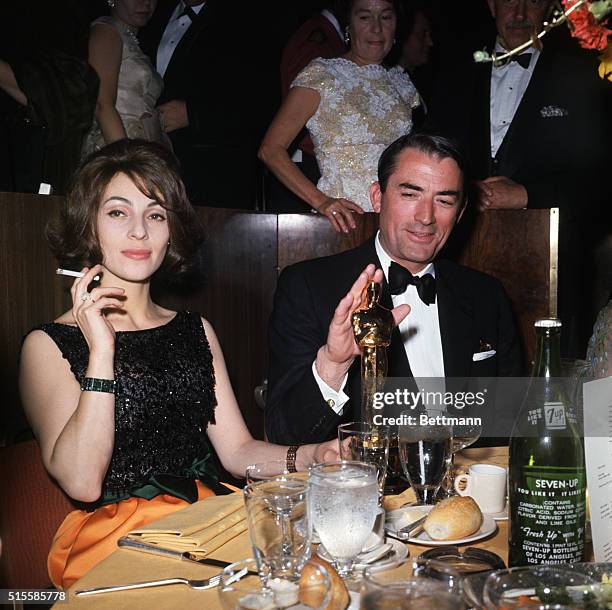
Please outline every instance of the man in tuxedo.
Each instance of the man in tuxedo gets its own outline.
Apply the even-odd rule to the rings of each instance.
[[[583,356],[595,312],[585,310],[594,303],[587,279],[593,267],[588,257],[589,250],[602,236],[604,205],[609,206],[610,189],[603,179],[610,127],[609,110],[610,89],[597,77],[596,61],[562,30],[546,35],[541,49],[532,47],[498,65],[470,61],[463,66],[454,64],[448,74],[439,79],[440,88],[431,105],[428,122],[461,142],[466,149],[475,183],[474,201],[482,211],[493,209],[560,208],[559,272],[559,314],[564,324],[564,350],[567,355]],[[497,31],[494,53],[500,55],[528,41],[540,30],[551,5],[551,0],[487,0]]]
[[[258,46],[250,43],[257,25],[248,15],[254,11],[249,4],[239,9],[241,16],[237,16],[235,3],[217,0],[160,0],[154,16],[141,33],[142,46],[164,79],[164,90],[158,104],[162,126],[171,139],[174,151],[180,162],[189,197],[193,204],[233,208],[252,208],[255,189],[256,149],[262,134],[262,95],[255,94],[251,84],[255,77]],[[261,87],[265,90],[267,82],[262,78]],[[261,76],[265,71],[260,67],[256,69]]]
[[[513,376],[521,374],[520,350],[509,301],[500,283],[490,276],[445,260],[435,260],[465,208],[464,161],[455,144],[444,138],[422,134],[402,136],[385,150],[379,162],[378,181],[369,188],[374,211],[380,214],[380,230],[376,236],[355,249],[329,257],[302,262],[285,269],[279,279],[269,327],[269,390],[266,405],[266,429],[269,441],[286,444],[318,442],[335,436],[337,424],[360,419],[360,364],[351,324],[351,313],[360,305],[363,286],[372,279],[383,283],[381,304],[393,310],[397,326],[388,349],[389,377],[426,377]]]

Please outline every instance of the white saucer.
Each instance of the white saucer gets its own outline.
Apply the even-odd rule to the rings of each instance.
[[[408,550],[406,546],[399,541],[392,538],[386,538],[385,543],[390,544],[392,548],[393,554],[385,559],[366,564],[362,564],[357,560],[354,566],[355,570],[362,570],[366,568],[370,568],[374,571],[380,571],[388,569],[396,565],[408,556]],[[332,559],[323,545],[321,543],[317,550],[317,554],[323,559],[329,562],[333,560]]]
[[[496,521],[503,521],[508,520],[509,516],[509,512],[508,514],[509,508],[507,502],[503,510],[497,513],[483,513],[483,515],[486,515],[492,518]]]
[[[473,542],[489,536],[497,530],[497,525],[492,516],[483,513],[483,522],[479,530],[473,534],[467,537],[449,540],[434,540],[423,530],[413,536],[401,539],[405,542],[430,546],[435,546],[458,545]],[[394,529],[395,524],[387,522],[384,527],[389,535],[393,536]],[[423,512],[429,512],[434,506],[418,506],[417,508]],[[400,528],[407,524],[400,520],[397,524]]]

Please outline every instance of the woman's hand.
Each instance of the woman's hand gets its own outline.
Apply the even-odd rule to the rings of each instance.
[[[84,335],[90,350],[90,354],[94,352],[101,352],[114,351],[115,341],[115,331],[104,315],[104,310],[111,308],[119,309],[123,307],[122,297],[125,289],[117,287],[97,287],[88,293],[88,287],[96,275],[103,271],[103,265],[96,265],[90,269],[85,268],[81,271],[86,274],[81,278],[77,278],[70,289],[73,301],[72,313],[75,321]]]
[[[355,213],[360,214],[364,214],[364,210],[357,204],[347,199],[341,198],[334,198],[328,197],[316,208],[318,212],[326,216],[336,231],[341,232],[348,233],[349,229],[354,230],[356,226],[353,215]]]
[[[315,446],[313,458],[314,463],[332,462],[341,460],[340,453],[339,441],[337,438]]]

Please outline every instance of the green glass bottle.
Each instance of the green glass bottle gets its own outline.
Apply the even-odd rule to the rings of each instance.
[[[575,413],[565,391],[561,369],[560,344],[561,322],[555,319],[543,319],[536,322],[537,349],[532,378],[511,436],[509,451],[509,566],[582,562],[584,551],[585,502],[586,479],[582,441],[577,427]]]

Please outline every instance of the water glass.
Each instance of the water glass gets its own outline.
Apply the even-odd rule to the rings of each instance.
[[[265,581],[268,577],[296,580],[309,557],[312,535],[312,527],[308,503],[309,485],[308,481],[287,477],[280,477],[273,479],[251,483],[244,488],[244,492],[248,527],[254,554],[260,574]]]
[[[357,461],[372,464],[377,468],[379,488],[379,500],[382,500],[389,455],[390,431],[389,426],[377,426],[364,422],[351,422],[338,426],[338,434],[340,449],[340,456],[342,460]]]
[[[406,560],[394,569],[381,572],[368,568],[364,571],[361,590],[360,610],[455,610],[463,608],[462,599],[455,591],[456,582],[449,583],[444,581],[421,576],[405,577],[410,560]]]
[[[341,577],[349,577],[352,573],[354,560],[361,551],[373,528],[379,510],[378,501],[378,479],[376,467],[371,464],[353,461],[342,461],[317,465],[310,470],[310,504],[313,524],[323,545],[333,560],[334,565]]]
[[[444,411],[431,409],[426,412],[404,411],[401,415],[402,421],[412,422],[399,427],[400,458],[402,466],[420,504],[431,504],[448,470],[452,454],[452,427],[447,423],[448,413]]]

